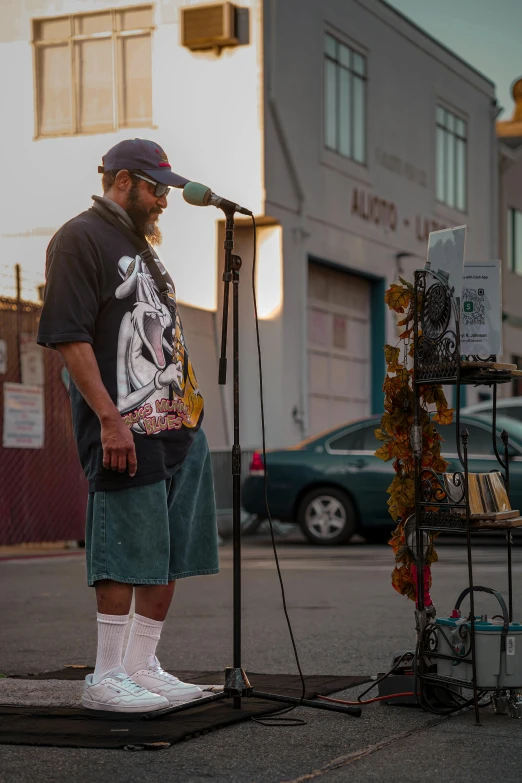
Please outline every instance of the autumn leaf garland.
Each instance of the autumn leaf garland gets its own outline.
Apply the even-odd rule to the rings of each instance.
[[[406,543],[405,524],[409,516],[414,513],[415,501],[414,460],[410,439],[414,418],[413,369],[408,367],[409,361],[413,356],[414,286],[400,278],[400,284],[392,284],[385,294],[385,302],[391,310],[405,316],[398,323],[398,327],[405,327],[399,337],[400,344],[396,346],[386,345],[384,351],[387,370],[383,386],[385,411],[379,428],[375,430],[375,436],[381,444],[374,455],[387,462],[393,460],[395,476],[387,491],[389,495],[388,504],[389,512],[397,526],[389,543],[394,551],[396,564],[392,576],[392,586],[399,592],[412,600],[416,600],[413,553]],[[441,386],[421,385],[419,391],[421,404],[420,425],[422,429],[422,467],[441,473],[447,469],[448,463],[442,458],[440,453],[442,438],[435,427],[435,423],[446,425],[452,423],[453,409],[449,408]],[[431,536],[426,559],[427,566],[438,560]],[[436,412],[430,416],[429,407],[436,407]]]

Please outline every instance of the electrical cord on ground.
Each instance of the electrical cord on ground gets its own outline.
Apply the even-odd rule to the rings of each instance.
[[[388,672],[376,680],[366,689],[359,694],[357,701],[352,701],[342,700],[330,697],[322,696],[316,697],[322,700],[352,706],[362,706],[376,702],[389,700],[394,698],[414,696],[416,692],[406,692],[376,697],[363,701],[363,697],[375,687],[385,680],[395,672],[403,661],[408,657],[414,660],[414,653],[410,651],[405,651]]]
[[[399,667],[402,662],[408,657],[414,660],[414,653],[410,651],[406,651],[406,652],[402,654],[389,671],[375,681],[365,690],[358,696],[358,702],[362,704],[362,698],[371,690],[385,680],[395,672]]]
[[[406,692],[376,697],[363,701],[355,701],[343,700],[319,695],[317,698],[326,701],[349,706],[363,706],[383,701],[390,701],[388,700],[404,697],[411,697],[415,695],[413,691],[411,692]]]
[[[414,690],[410,692],[404,692],[380,696],[365,700],[362,699],[366,694],[394,673],[405,658],[410,657],[418,661],[418,653],[409,652],[403,654],[389,671],[375,681],[365,690],[359,694],[357,701],[343,700],[325,696],[318,696],[317,698],[324,701],[350,706],[363,706],[383,701],[389,701],[393,699],[416,696],[418,704],[433,714],[444,716],[450,715],[472,706],[474,702],[473,698],[467,699],[450,686],[443,683],[433,683],[433,687],[445,691],[453,702],[445,705],[439,701],[438,705],[426,696],[425,689],[419,690],[418,685],[417,662],[414,666],[414,674],[412,678],[414,682]],[[485,702],[483,700],[488,692],[479,690],[478,697],[481,702],[478,706],[482,708],[490,705],[491,699]],[[423,641],[426,634],[426,629],[422,637]]]
[[[301,702],[305,698],[306,686],[300,662],[292,627],[287,608],[285,591],[279,561],[275,539],[272,519],[268,502],[268,471],[266,457],[266,442],[263,387],[262,358],[260,339],[255,278],[257,261],[257,231],[255,217],[252,215],[253,231],[254,236],[253,243],[252,286],[254,309],[258,362],[261,418],[262,448],[264,471],[264,499],[271,537],[272,546],[280,585],[284,613],[290,637],[295,659],[301,682]],[[252,717],[253,721],[259,724],[269,726],[298,726],[307,724],[306,720],[299,718],[288,718],[282,717],[300,705],[292,705],[262,719]]]

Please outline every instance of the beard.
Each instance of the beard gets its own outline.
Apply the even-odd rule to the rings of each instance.
[[[133,222],[137,232],[145,237],[146,241],[153,246],[159,246],[162,241],[162,235],[157,223],[151,220],[151,214],[157,213],[161,213],[161,209],[157,207],[151,210],[146,209],[143,205],[138,194],[138,184],[134,183],[129,193],[126,211]]]

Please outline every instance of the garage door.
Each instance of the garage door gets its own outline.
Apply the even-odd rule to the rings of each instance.
[[[313,434],[351,419],[368,415],[370,410],[370,283],[363,278],[323,267],[316,264],[310,264],[308,286],[308,356],[309,378],[309,433]]]

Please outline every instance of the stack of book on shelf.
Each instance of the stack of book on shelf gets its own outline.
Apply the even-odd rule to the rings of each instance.
[[[470,517],[473,527],[522,527],[522,518],[519,510],[512,510],[502,475],[498,470],[487,473],[468,473],[468,488]],[[458,478],[454,480],[454,474],[443,473],[444,486],[449,502],[465,505],[464,491],[461,481],[462,474],[458,474]],[[465,509],[461,508],[457,511],[465,517]]]
[[[494,361],[475,361],[464,359],[461,363],[461,373],[462,379],[473,378],[482,379],[487,381],[487,379],[505,381],[513,378],[522,376],[522,371],[517,369],[517,364],[502,363]]]

